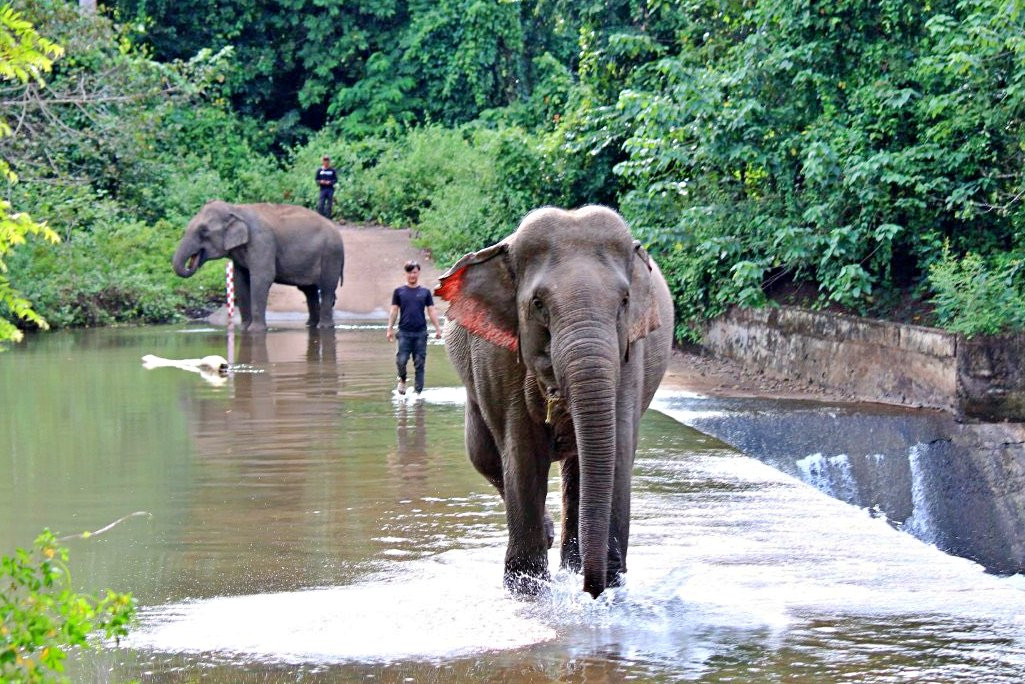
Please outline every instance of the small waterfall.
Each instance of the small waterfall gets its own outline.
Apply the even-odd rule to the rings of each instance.
[[[912,514],[903,522],[902,529],[923,542],[937,544],[937,534],[935,522],[928,496],[928,486],[926,469],[922,461],[928,449],[928,444],[917,443],[911,446],[908,453],[911,478]]]
[[[827,457],[820,453],[815,453],[795,462],[802,480],[824,493],[847,503],[857,504],[857,490],[852,472],[850,460],[846,454]]]

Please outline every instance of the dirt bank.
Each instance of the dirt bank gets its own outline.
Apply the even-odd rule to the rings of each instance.
[[[346,318],[386,318],[393,289],[404,283],[403,263],[414,258],[422,264],[421,283],[428,288],[436,286],[441,272],[425,252],[410,243],[410,230],[342,224],[346,254],[345,281],[338,293],[336,321]],[[711,396],[770,397],[841,401],[849,399],[838,392],[831,392],[804,383],[767,377],[753,369],[749,369],[727,359],[712,357],[695,348],[675,350],[662,386],[667,389],[690,391]],[[306,305],[304,296],[295,287],[273,285],[267,306],[270,313],[305,316]],[[444,313],[447,304],[441,300],[435,300],[440,313]]]

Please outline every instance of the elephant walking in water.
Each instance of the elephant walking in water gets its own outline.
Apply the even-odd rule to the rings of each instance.
[[[596,598],[608,586],[618,586],[626,569],[629,528],[631,472],[638,439],[638,425],[663,376],[671,350],[673,314],[670,292],[661,274],[616,211],[592,205],[572,211],[544,207],[527,215],[513,234],[500,243],[462,258],[442,278],[436,293],[450,302],[445,337],[449,354],[467,389],[466,444],[471,462],[500,492],[506,504],[509,539],[505,560],[504,581],[513,591],[534,592],[548,576],[547,551],[554,541],[553,525],[544,508],[550,463],[561,462],[562,496],[561,564],[582,573],[584,590]]]
[[[336,224],[312,211],[298,206],[278,204],[231,204],[216,199],[207,203],[190,221],[173,258],[173,266],[179,277],[191,277],[206,260],[230,257],[235,265],[237,299],[244,329],[257,332],[266,330],[265,311],[272,282],[297,286],[306,296],[309,313],[307,325],[323,328],[333,327],[333,309],[336,297],[336,287],[343,282],[344,248],[340,230]]]

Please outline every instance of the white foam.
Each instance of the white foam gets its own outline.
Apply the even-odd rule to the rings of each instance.
[[[461,558],[453,569],[440,557],[414,564],[422,574],[415,576],[384,577],[352,585],[293,592],[215,598],[160,607],[143,615],[141,627],[131,633],[126,646],[170,653],[215,652],[277,662],[365,662],[458,657],[486,651],[513,649],[554,639],[556,631],[535,616],[524,615],[524,604],[507,594],[499,581],[467,581]],[[496,559],[487,556],[488,575],[495,580]]]

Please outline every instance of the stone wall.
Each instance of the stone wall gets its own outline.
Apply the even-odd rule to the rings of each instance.
[[[945,409],[957,415],[985,420],[1025,421],[1025,369],[1020,365],[1025,353],[1025,335],[965,339],[961,336],[936,329],[787,307],[756,309],[734,308],[707,326],[702,343],[709,350],[753,366],[771,374],[838,389],[859,400],[907,406]]]
[[[988,421],[1025,421],[1025,335],[1019,334],[958,339],[958,372],[959,410],[966,416]]]

